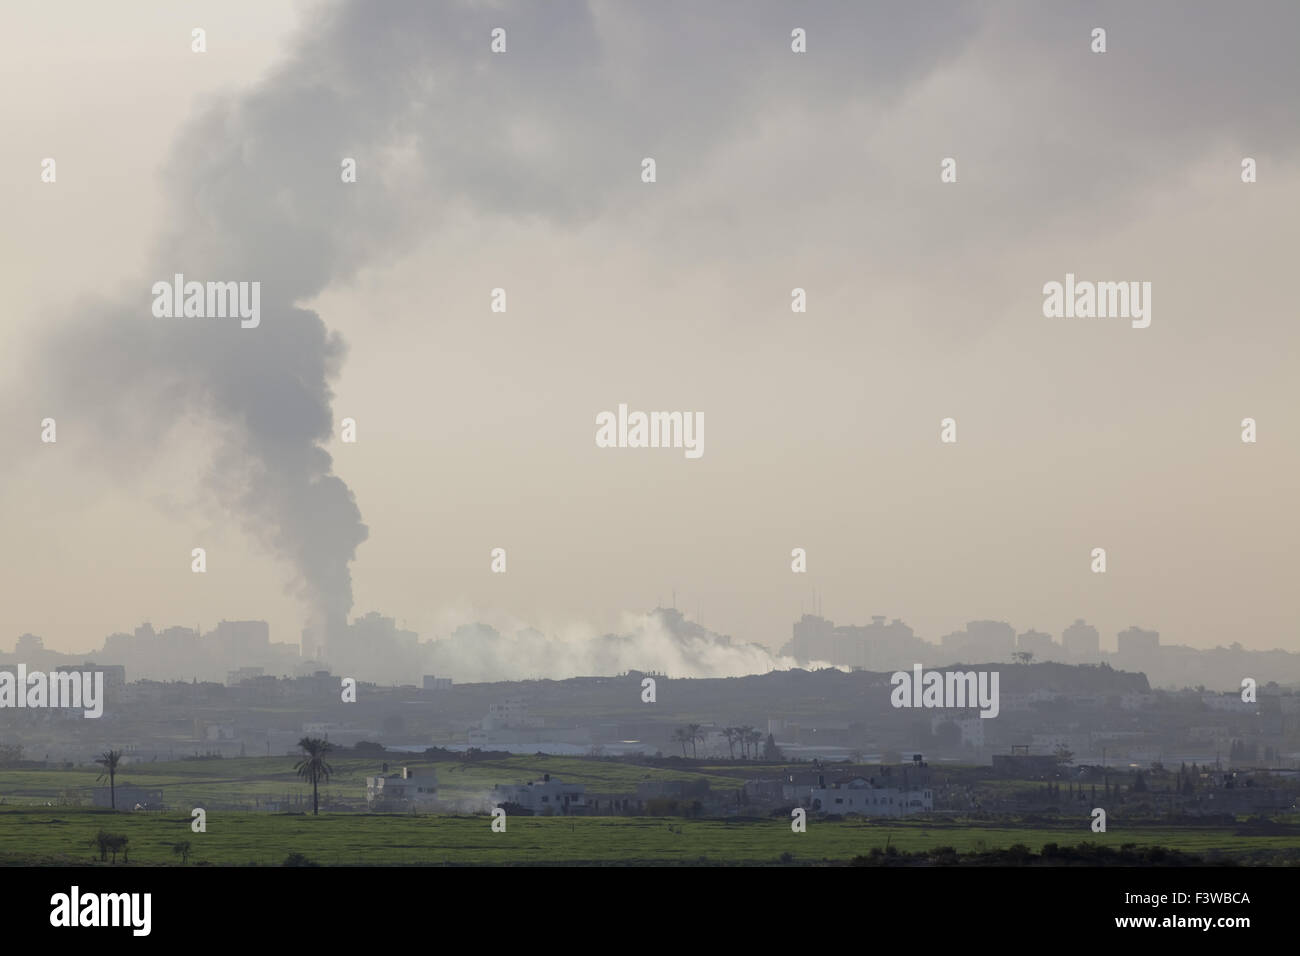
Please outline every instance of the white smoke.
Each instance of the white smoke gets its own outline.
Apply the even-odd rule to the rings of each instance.
[[[676,611],[662,608],[646,613],[625,613],[617,634],[601,634],[579,624],[552,635],[518,623],[497,621],[500,627],[478,622],[462,625],[446,637],[425,643],[434,673],[452,675],[459,683],[527,679],[563,679],[578,676],[610,676],[633,670],[653,672],[676,678],[717,678],[759,674],[801,666],[792,658],[776,655],[756,643],[738,643],[686,619]]]

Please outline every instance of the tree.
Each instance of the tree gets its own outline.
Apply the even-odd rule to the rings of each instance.
[[[1062,743],[1055,748],[1054,755],[1057,763],[1064,766],[1073,763],[1075,754]]]
[[[782,757],[782,753],[777,746],[773,734],[769,733],[764,746],[764,759],[773,762],[779,761]]]
[[[737,739],[741,746],[742,750],[742,759],[747,758],[750,739],[750,734],[753,729],[751,725],[742,725],[736,728]]]
[[[686,725],[689,732],[693,758],[697,757],[697,752],[696,745],[698,741],[703,741],[704,737],[701,731],[702,725],[695,723]]]
[[[112,862],[116,863],[116,856],[118,852],[122,852],[125,858],[129,838],[123,835],[110,834],[101,829],[90,844],[99,849],[101,862],[106,861],[109,853],[113,856]]]
[[[304,757],[295,766],[298,775],[311,781],[313,788],[313,815],[318,815],[318,784],[321,779],[328,783],[333,771],[324,756],[333,749],[328,741],[317,738],[304,737],[298,743],[298,747],[304,752]]]
[[[678,728],[672,733],[671,740],[675,743],[681,744],[683,758],[686,758],[686,749],[687,743],[693,741],[692,734],[685,728]]]
[[[735,759],[734,749],[738,738],[738,729],[734,727],[727,727],[723,729],[723,734],[728,744],[731,760]]]
[[[110,783],[110,798],[111,808],[115,810],[115,775],[123,755],[123,751],[111,749],[103,754],[95,762],[105,767],[105,771],[98,776],[97,780],[103,780],[106,775]]]
[[[181,856],[183,864],[187,863],[192,849],[192,845],[190,841],[183,841],[173,844],[173,854]]]
[[[763,740],[763,735],[761,731],[757,729],[751,728],[748,735],[749,741],[752,747],[755,758],[757,760],[759,753],[759,747]]]
[[[1033,653],[1028,651],[1017,651],[1012,654],[1014,660],[1018,663],[1027,665],[1031,663],[1033,658]]]

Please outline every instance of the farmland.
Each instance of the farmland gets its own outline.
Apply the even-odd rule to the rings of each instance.
[[[161,792],[163,809],[101,809],[91,805],[100,767],[35,767],[0,770],[0,864],[83,864],[100,861],[94,838],[101,831],[128,839],[125,856],[102,865],[279,866],[294,853],[321,865],[801,865],[842,864],[876,850],[915,853],[950,846],[960,853],[1003,850],[1021,843],[1037,853],[1045,844],[1159,847],[1196,855],[1206,862],[1300,865],[1300,817],[1282,815],[1267,824],[1223,817],[1210,821],[1124,818],[1122,811],[1111,814],[1107,833],[1091,833],[1087,808],[1055,815],[938,813],[909,819],[827,818],[812,814],[805,833],[793,833],[788,815],[768,816],[736,806],[732,811],[750,815],[689,818],[651,815],[550,817],[510,815],[505,833],[493,832],[487,813],[365,813],[365,776],[379,771],[384,760],[344,752],[329,757],[334,774],[321,791],[322,813],[310,815],[311,787],[295,774],[293,757],[224,758],[127,763],[117,773],[117,787]],[[436,772],[440,797],[450,805],[486,804],[492,786],[542,778],[545,773],[586,787],[588,793],[625,793],[648,781],[706,780],[710,791],[727,805],[747,777],[778,769],[701,762],[672,767],[572,757],[477,755],[472,760],[452,755],[389,756],[390,770],[408,762],[414,772]],[[191,809],[205,808],[207,832],[191,832]],[[1019,781],[994,781],[1007,794],[1039,786]],[[979,772],[974,768],[944,771],[957,784]],[[188,841],[187,860],[173,848]]]
[[[1037,852],[1045,843],[1158,846],[1201,855],[1209,862],[1300,863],[1300,827],[1282,835],[1233,826],[1116,828],[1096,835],[1080,824],[1017,826],[933,821],[810,821],[806,833],[794,834],[786,821],[761,819],[695,820],[641,817],[511,818],[504,833],[493,833],[488,816],[328,813],[319,816],[246,812],[209,812],[206,833],[192,833],[190,814],[183,812],[132,812],[69,808],[0,808],[0,864],[89,863],[99,858],[91,843],[99,829],[127,836],[130,864],[174,865],[180,862],[173,845],[190,841],[190,865],[279,865],[294,852],[322,865],[695,864],[736,865],[845,863],[876,848],[915,852],[949,845],[960,852],[1003,849],[1020,843]]]

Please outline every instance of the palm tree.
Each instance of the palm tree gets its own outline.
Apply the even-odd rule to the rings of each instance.
[[[728,743],[730,754],[730,759],[735,760],[734,749],[738,734],[737,728],[731,727],[727,727],[722,731]]]
[[[751,728],[748,735],[750,741],[753,746],[753,751],[756,760],[759,755],[759,747],[763,739],[763,735],[761,731],[757,729]]]
[[[123,751],[110,749],[94,762],[106,767],[105,772],[98,776],[97,781],[103,780],[106,775],[110,782],[110,796],[111,808],[115,810],[115,774],[123,755]]]
[[[750,725],[743,725],[737,728],[739,742],[742,747],[742,758],[747,757],[749,745],[753,738],[754,728]]]
[[[686,743],[692,739],[688,730],[684,728],[679,728],[673,732],[671,739],[675,743],[679,743],[682,748],[682,752],[684,759],[686,756]]]
[[[304,757],[295,766],[298,775],[311,781],[313,788],[313,815],[318,815],[318,784],[321,779],[328,783],[333,770],[324,759],[325,755],[332,750],[332,746],[327,740],[305,737],[299,741],[297,746],[303,751]]]
[[[696,742],[704,739],[701,730],[702,725],[697,723],[687,724],[687,729],[690,735],[690,739],[692,750],[692,758],[697,757]]]
[[[191,841],[181,841],[173,845],[173,851],[175,855],[181,856],[183,864],[187,862],[192,849]]]

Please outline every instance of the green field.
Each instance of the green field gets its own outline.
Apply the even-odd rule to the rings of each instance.
[[[117,785],[161,789],[166,806],[244,805],[253,808],[255,800],[286,802],[290,799],[310,801],[311,788],[294,773],[295,757],[251,757],[124,764],[117,774]],[[580,758],[522,756],[493,760],[424,762],[420,757],[405,762],[414,771],[435,771],[440,795],[449,800],[489,791],[495,785],[538,779],[546,772],[566,782],[584,784],[589,792],[632,792],[641,780],[706,778],[714,790],[737,789],[744,783],[741,776],[725,776],[708,767],[687,772]],[[99,767],[68,769],[0,770],[0,806],[90,804],[93,790],[107,784],[97,782]],[[364,805],[365,776],[380,773],[382,759],[330,755],[328,759],[334,772],[329,783],[321,786],[321,800],[336,799],[354,806]],[[395,772],[405,761],[391,755],[385,758]]]
[[[684,819],[648,816],[555,818],[511,816],[506,833],[492,833],[487,815],[420,814],[368,814],[364,810],[365,776],[378,773],[385,758],[359,757],[346,752],[330,756],[334,776],[321,790],[322,806],[342,809],[315,817],[298,812],[267,812],[268,805],[290,810],[310,809],[311,787],[295,775],[295,757],[218,758],[125,764],[117,776],[118,785],[162,790],[165,810],[101,810],[90,806],[100,768],[0,769],[0,864],[97,862],[92,840],[100,830],[129,837],[129,863],[180,865],[172,846],[185,840],[192,844],[189,865],[278,865],[295,852],[323,865],[625,864],[774,864],[782,861],[795,864],[843,863],[878,848],[914,852],[949,846],[960,852],[1004,849],[1019,843],[1038,851],[1045,843],[1160,846],[1218,861],[1300,865],[1300,820],[1270,830],[1222,822],[1197,826],[1127,822],[1113,813],[1109,833],[1092,834],[1087,814],[1063,821],[1048,817],[956,819],[953,815],[886,821],[809,819],[807,833],[795,834],[786,819]],[[432,760],[387,755],[390,772],[405,764],[418,772],[435,771],[442,800],[485,798],[491,786],[551,777],[585,785],[588,793],[630,793],[644,780],[706,779],[712,791],[735,791],[747,776],[776,773],[777,767],[695,764],[688,767],[646,766],[630,762],[543,756]],[[190,832],[190,808],[207,809],[208,832]],[[1040,785],[1019,781],[983,782],[1004,792],[1035,790]],[[953,767],[944,774],[955,779],[968,771]]]
[[[1072,845],[1086,841],[1116,847],[1126,843],[1158,845],[1204,856],[1209,863],[1228,857],[1244,862],[1300,864],[1300,835],[1278,836],[1255,835],[1231,826],[1113,828],[1106,834],[1092,834],[1085,823],[1027,828],[928,821],[809,821],[807,833],[797,834],[782,820],[682,820],[644,817],[510,818],[506,833],[493,833],[487,816],[324,814],[319,816],[244,812],[209,812],[206,833],[191,833],[188,813],[118,812],[71,808],[0,808],[0,864],[91,863],[99,858],[90,843],[100,829],[129,837],[129,863],[178,865],[172,844],[188,839],[193,848],[189,864],[278,865],[292,852],[324,865],[624,864],[775,864],[788,852],[794,865],[846,861],[886,844],[906,852],[951,845],[959,851],[1005,848],[1021,842],[1036,851],[1046,842]]]

